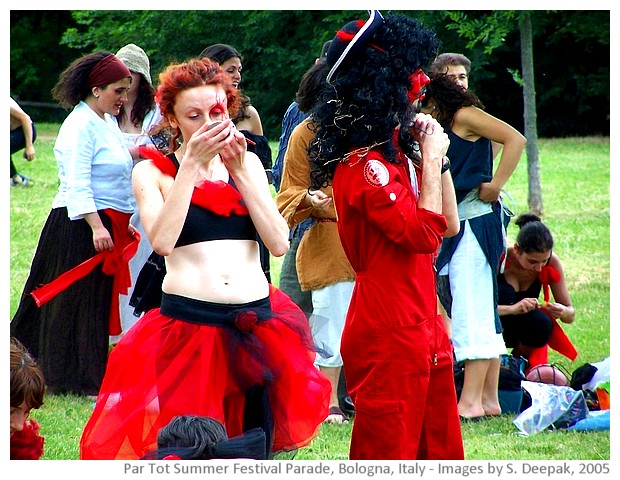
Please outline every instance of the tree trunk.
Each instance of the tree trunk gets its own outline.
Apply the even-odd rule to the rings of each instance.
[[[523,84],[525,137],[527,138],[526,153],[528,165],[528,204],[531,212],[541,216],[543,212],[542,192],[541,188],[537,142],[537,124],[536,101],[534,73],[532,31],[530,13],[523,13],[519,22]]]

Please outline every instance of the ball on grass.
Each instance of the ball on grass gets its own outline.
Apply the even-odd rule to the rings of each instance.
[[[568,386],[569,382],[565,374],[558,368],[552,365],[546,364],[538,365],[529,370],[526,376],[526,380],[533,382],[537,382],[559,386]]]

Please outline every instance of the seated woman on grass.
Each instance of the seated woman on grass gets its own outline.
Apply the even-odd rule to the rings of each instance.
[[[527,213],[519,216],[515,223],[520,229],[515,244],[507,249],[507,256],[504,271],[498,275],[498,311],[502,325],[504,338],[507,348],[513,348],[513,355],[522,356],[529,359],[530,367],[547,362],[543,360],[538,361],[538,355],[532,358],[534,351],[547,346],[553,336],[561,336],[559,352],[569,357],[577,353],[554,320],[559,318],[563,323],[570,324],[575,320],[575,313],[565,281],[564,269],[557,255],[552,251],[554,243],[552,233],[535,214]],[[541,289],[545,289],[544,301],[539,301]],[[549,287],[554,300],[550,301]]]

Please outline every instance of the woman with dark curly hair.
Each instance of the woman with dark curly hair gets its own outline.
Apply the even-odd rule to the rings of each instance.
[[[417,115],[417,107],[428,79],[422,69],[435,57],[438,43],[433,32],[425,28],[415,19],[401,15],[388,15],[384,18],[376,11],[372,11],[369,20],[348,23],[335,35],[327,55],[329,87],[324,90],[323,102],[313,113],[317,134],[309,148],[315,189],[331,183],[338,220],[338,229],[343,248],[356,274],[354,289],[342,336],[341,351],[346,380],[356,411],[350,449],[350,459],[463,459],[464,455],[455,395],[451,347],[442,318],[438,315],[434,277],[434,256],[444,236],[458,232],[458,223],[448,221],[445,214],[456,209],[446,154],[449,142],[440,125],[428,115]]]
[[[511,126],[485,112],[482,104],[472,91],[463,89],[450,75],[439,73],[434,76],[427,90],[423,111],[428,113],[438,120],[450,138],[449,156],[458,206],[460,233],[444,241],[437,259],[437,277],[439,297],[451,321],[453,343],[456,361],[464,361],[465,372],[463,387],[459,397],[459,413],[466,420],[502,414],[498,396],[500,356],[506,352],[497,309],[497,286],[496,275],[499,271],[501,255],[504,251],[505,226],[510,218],[503,215],[499,197],[501,190],[516,168],[525,144],[525,138]],[[492,141],[504,146],[494,173]]]
[[[130,282],[128,262],[137,247],[137,236],[129,221],[133,211],[131,179],[132,160],[121,131],[113,118],[126,100],[131,84],[131,72],[121,60],[110,52],[100,51],[78,58],[62,72],[52,92],[59,104],[71,111],[60,127],[54,147],[54,153],[58,168],[58,190],[40,237],[17,310],[11,322],[11,334],[20,340],[32,354],[45,374],[49,393],[97,394],[106,370],[110,335],[120,334],[119,295],[126,292]]]

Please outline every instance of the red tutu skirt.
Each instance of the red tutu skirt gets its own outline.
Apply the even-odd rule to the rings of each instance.
[[[233,437],[258,426],[266,431],[268,451],[274,454],[307,446],[316,435],[323,420],[327,417],[331,388],[329,380],[313,365],[316,353],[307,319],[301,310],[283,293],[272,285],[269,299],[242,305],[223,305],[164,294],[161,309],[151,310],[131,328],[111,352],[104,380],[92,415],[85,427],[80,444],[81,459],[138,459],[157,448],[157,432],[175,416],[192,414],[212,417],[225,425],[229,437]]]

